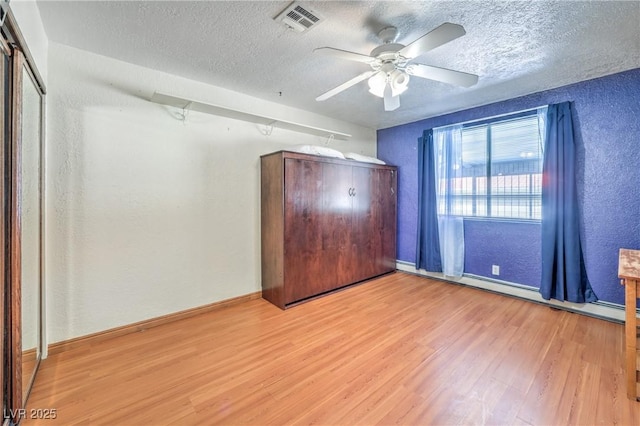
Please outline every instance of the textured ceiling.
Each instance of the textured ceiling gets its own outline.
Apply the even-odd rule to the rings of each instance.
[[[399,1],[300,1],[324,16],[325,20],[306,33],[293,32],[272,19],[291,3],[287,1],[124,1],[38,1],[47,36],[53,41],[136,64],[377,129],[383,128],[640,67],[640,1],[439,1],[435,2]],[[369,69],[369,65],[313,54],[313,49],[326,46],[367,54],[380,43],[375,35],[379,29],[392,24],[400,29],[397,42],[407,44],[444,22],[463,24],[467,34],[418,58],[418,62],[480,75],[478,84],[470,88],[461,88],[413,77],[397,111],[384,112],[382,100],[368,93],[365,81],[323,102],[315,102],[317,96]]]

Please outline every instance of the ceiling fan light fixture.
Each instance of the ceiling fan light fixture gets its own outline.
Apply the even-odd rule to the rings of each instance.
[[[389,75],[389,79],[392,91],[392,96],[397,96],[403,93],[407,90],[409,81],[409,75],[397,69],[396,69]]]
[[[384,43],[374,49],[368,55],[327,47],[318,48],[313,51],[331,55],[335,57],[367,64],[371,67],[370,71],[363,73],[317,97],[316,101],[323,101],[345,90],[362,81],[367,80],[370,93],[383,99],[385,111],[394,111],[400,107],[400,97],[408,88],[408,84],[411,77],[422,78],[465,87],[470,87],[478,82],[478,76],[473,74],[411,62],[415,58],[466,34],[464,28],[460,25],[446,22],[405,46],[395,42],[397,35],[397,29],[393,27],[385,27],[377,34]]]
[[[370,89],[369,90],[370,93],[381,98],[385,97],[384,96],[384,91],[387,84],[387,75],[382,72],[378,72],[369,78],[368,83]]]

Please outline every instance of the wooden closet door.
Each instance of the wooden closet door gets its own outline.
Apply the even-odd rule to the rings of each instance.
[[[375,206],[375,211],[376,217],[375,221],[379,238],[375,254],[376,262],[374,273],[377,275],[389,272],[396,269],[396,237],[397,215],[397,176],[395,170],[383,169],[376,170],[378,183],[375,189],[373,198]]]
[[[323,206],[322,229],[323,234],[322,245],[325,267],[322,273],[324,284],[323,291],[331,290],[353,282],[352,277],[351,236],[353,203],[352,188],[352,167],[338,164],[323,163]]]
[[[322,253],[323,201],[323,170],[322,163],[297,159],[286,158],[284,170],[285,175],[284,182],[284,261],[285,303],[291,303],[317,294],[323,291],[325,285],[324,266]]]
[[[395,269],[395,259],[396,253],[395,238],[396,216],[396,186],[395,171],[386,169],[354,167],[354,185],[356,189],[356,195],[354,199],[352,238],[353,242],[352,251],[355,257],[353,276],[353,281],[358,281],[389,272]]]
[[[377,183],[377,175],[376,170],[368,167],[353,166],[353,185],[354,191],[352,217],[351,240],[351,281],[356,282],[369,278],[374,275],[375,265],[375,247],[380,243],[377,235],[375,221],[376,217],[373,197]]]

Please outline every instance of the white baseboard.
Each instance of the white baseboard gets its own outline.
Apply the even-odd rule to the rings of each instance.
[[[396,261],[396,266],[397,270],[410,273],[465,285],[533,301],[553,307],[583,314],[616,322],[623,323],[625,317],[624,306],[616,304],[604,302],[598,302],[582,304],[552,300],[548,301],[542,298],[537,288],[503,281],[493,280],[488,278],[467,274],[458,279],[451,277],[445,276],[441,273],[437,273],[416,269],[415,264],[401,261]]]

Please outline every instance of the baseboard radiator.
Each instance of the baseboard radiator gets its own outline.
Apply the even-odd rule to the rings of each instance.
[[[619,323],[624,323],[624,306],[617,304],[605,302],[598,302],[582,304],[552,300],[548,301],[542,298],[537,288],[478,276],[470,274],[464,274],[461,278],[457,279],[451,277],[445,276],[441,273],[437,273],[416,269],[414,263],[400,261],[396,261],[396,266],[397,270],[427,277],[483,289],[506,295],[512,296],[557,308]]]

